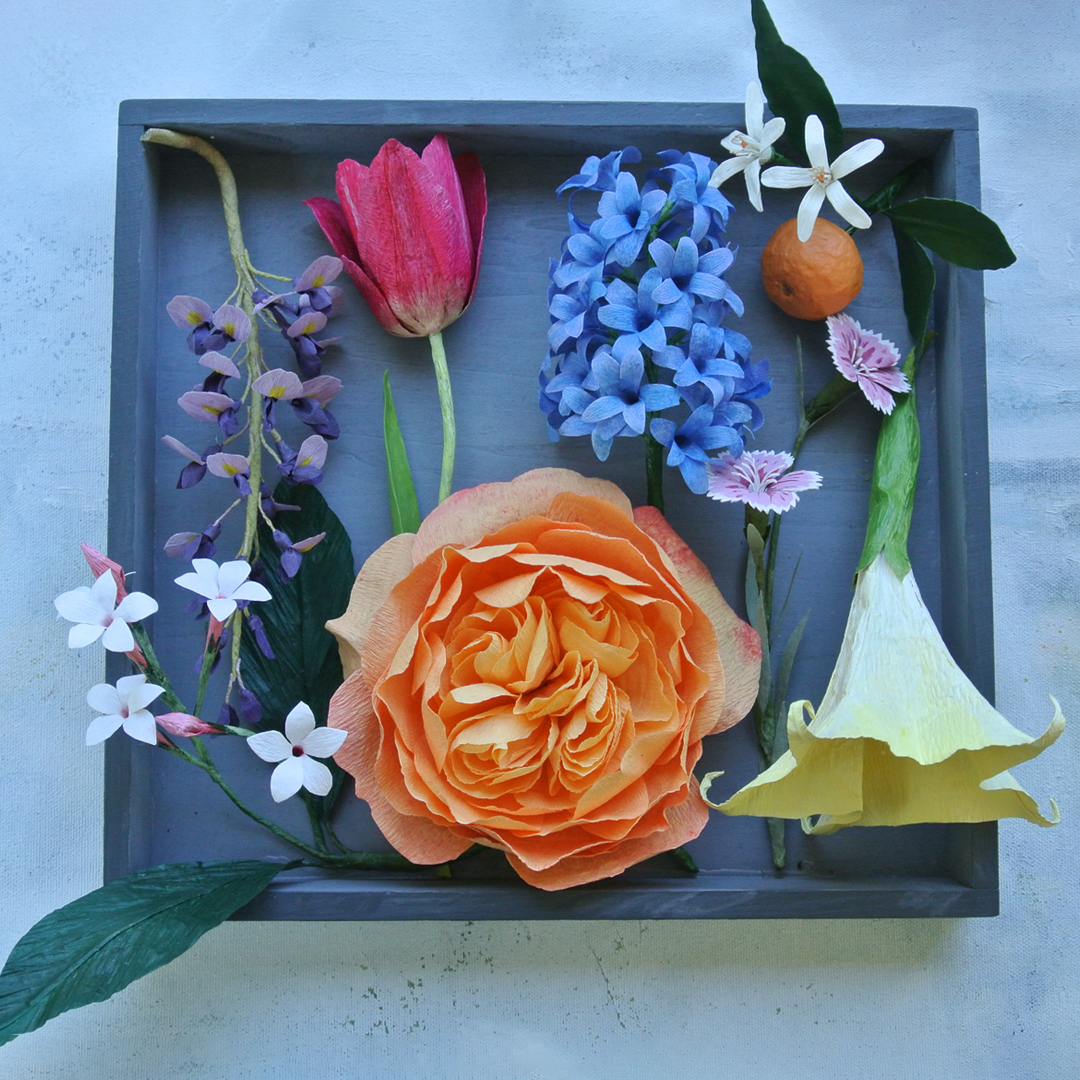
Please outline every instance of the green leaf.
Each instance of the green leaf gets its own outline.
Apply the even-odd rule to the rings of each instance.
[[[773,694],[774,727],[777,732],[782,731],[786,734],[786,722],[784,714],[788,684],[795,657],[809,617],[809,612],[806,612],[790,636],[782,652]],[[772,764],[787,749],[786,738],[782,740],[775,740],[772,749]],[[782,747],[777,745],[777,741],[783,741]]]
[[[0,975],[0,1044],[37,1028],[61,1013],[93,1002],[104,1001],[134,981],[181,955],[206,933],[262,892],[278,872],[296,865],[254,861],[168,864],[123,877],[78,899],[43,918],[15,945]]]
[[[755,727],[762,753],[767,759],[775,735],[769,705],[771,693],[771,665],[768,620],[759,580],[764,574],[764,541],[757,527],[749,522],[744,526],[749,550],[745,580],[745,598],[748,621],[760,636],[762,657],[759,679],[759,692],[753,708]]]
[[[935,274],[932,262],[922,247],[901,227],[894,223],[893,233],[897,251],[899,270],[903,294],[903,304],[912,341],[918,347],[924,341],[933,300],[935,284]]]
[[[388,372],[384,372],[383,387],[383,430],[387,467],[391,520],[394,535],[406,532],[417,532],[420,524],[420,513],[412,475],[390,388]]]
[[[260,550],[272,599],[252,609],[262,619],[275,659],[265,658],[245,620],[241,649],[243,680],[262,704],[264,725],[282,728],[287,714],[300,700],[307,703],[320,723],[325,723],[330,697],[343,680],[336,640],[325,628],[326,621],[340,615],[347,607],[355,576],[350,537],[317,488],[311,485],[288,486],[282,482],[275,492],[276,501],[300,506],[300,512],[281,512],[275,522],[295,540],[325,531],[326,537],[303,557],[300,570],[290,581],[282,581],[278,572],[279,553],[266,522],[260,524]]]
[[[884,210],[889,217],[914,239],[929,248],[944,259],[962,267],[978,270],[998,269],[1011,265],[1016,257],[997,224],[972,205],[956,200],[923,197]]]
[[[896,575],[902,579],[910,570],[907,547],[920,454],[920,438],[914,383],[919,354],[913,347],[902,368],[913,390],[899,398],[893,412],[883,418],[877,444],[871,487],[867,535],[856,574],[868,567],[882,550]]]
[[[805,154],[804,130],[806,118],[815,113],[822,122],[830,160],[838,156],[842,150],[843,130],[834,101],[823,79],[804,56],[783,42],[763,0],[751,0],[759,78],[770,108],[775,115],[784,117],[786,124],[785,135]]]

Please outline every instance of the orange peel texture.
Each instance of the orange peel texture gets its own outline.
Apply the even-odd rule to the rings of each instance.
[[[820,216],[815,222],[813,233],[805,243],[798,240],[796,219],[791,219],[778,227],[764,248],[761,257],[762,284],[769,298],[786,313],[794,317],[814,321],[820,321],[843,310],[861,291],[863,279],[863,261],[850,234]]]

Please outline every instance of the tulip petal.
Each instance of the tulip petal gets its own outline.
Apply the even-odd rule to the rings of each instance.
[[[486,179],[478,157],[475,153],[464,153],[456,156],[454,160],[462,190],[466,215],[472,247],[473,271],[472,283],[466,304],[471,303],[476,291],[480,268],[487,209]]]
[[[305,201],[305,205],[311,209],[331,246],[337,255],[343,259],[348,259],[355,264],[358,258],[355,242],[349,230],[345,215],[339,203],[331,199],[320,197],[314,197]]]
[[[391,309],[387,300],[378,286],[365,272],[361,266],[342,254],[342,261],[350,278],[369,306],[382,327],[395,336],[408,337],[425,336],[404,326]]]

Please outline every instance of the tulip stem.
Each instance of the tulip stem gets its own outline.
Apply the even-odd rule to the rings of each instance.
[[[436,331],[429,337],[436,376],[443,427],[443,449],[439,493],[439,503],[443,501],[451,494],[456,448],[456,428],[451,387],[444,346],[441,332]]]

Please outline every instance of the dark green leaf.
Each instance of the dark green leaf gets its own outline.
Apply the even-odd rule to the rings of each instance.
[[[804,56],[783,42],[763,0],[751,0],[759,78],[770,108],[775,115],[784,117],[786,124],[785,135],[805,154],[804,130],[806,118],[815,113],[822,122],[830,160],[838,156],[842,148],[843,130],[834,101],[823,79]]]
[[[772,750],[773,762],[787,749],[786,730],[786,701],[787,689],[794,660],[809,617],[807,612],[790,636],[783,650],[773,691],[774,727],[776,732],[784,732],[785,738],[781,739],[775,738]]]
[[[745,582],[745,598],[748,621],[760,636],[762,657],[759,679],[759,692],[753,708],[755,727],[763,755],[768,756],[774,736],[771,713],[769,706],[771,686],[771,666],[768,624],[759,578],[764,576],[764,542],[758,529],[751,523],[747,523],[745,531],[748,545],[748,558]]]
[[[907,546],[920,453],[920,437],[914,385],[919,353],[913,347],[902,368],[913,390],[899,397],[892,413],[883,418],[877,444],[871,487],[867,533],[863,551],[856,573],[868,567],[882,550],[896,575],[902,579],[910,569]]]
[[[856,386],[837,372],[824,387],[805,405],[804,412],[805,421],[808,428],[820,421],[856,391]]]
[[[910,183],[927,168],[928,164],[927,160],[919,160],[908,166],[892,180],[886,184],[868,198],[859,202],[868,213],[872,214],[889,209]]]
[[[277,501],[300,506],[300,512],[282,512],[275,521],[294,540],[325,532],[325,539],[303,557],[300,570],[290,581],[282,581],[278,573],[279,554],[267,524],[260,525],[260,549],[273,599],[253,609],[263,621],[275,660],[264,657],[245,621],[241,652],[244,683],[262,703],[264,725],[282,728],[287,714],[300,700],[307,703],[320,723],[325,722],[330,697],[343,680],[336,640],[324,627],[327,620],[338,617],[346,609],[354,580],[353,558],[348,534],[317,488],[310,485],[289,486],[282,483],[274,494]]]
[[[997,224],[972,205],[956,200],[924,197],[895,206],[885,211],[895,224],[900,225],[912,238],[929,248],[944,259],[959,266],[979,270],[999,269],[1011,265],[1016,257]]]
[[[383,387],[383,432],[387,466],[391,520],[394,535],[406,532],[417,532],[420,524],[420,513],[412,475],[390,388],[388,372],[384,372]]]
[[[204,934],[263,891],[273,878],[288,866],[254,861],[186,863],[161,866],[123,877],[45,916],[15,945],[0,975],[0,1044],[35,1029],[60,1013],[94,1002],[103,1001],[136,980],[181,955]]]
[[[905,313],[913,345],[919,345],[924,341],[933,300],[935,284],[935,274],[932,262],[922,247],[899,226],[894,223],[893,233],[897,252]]]

